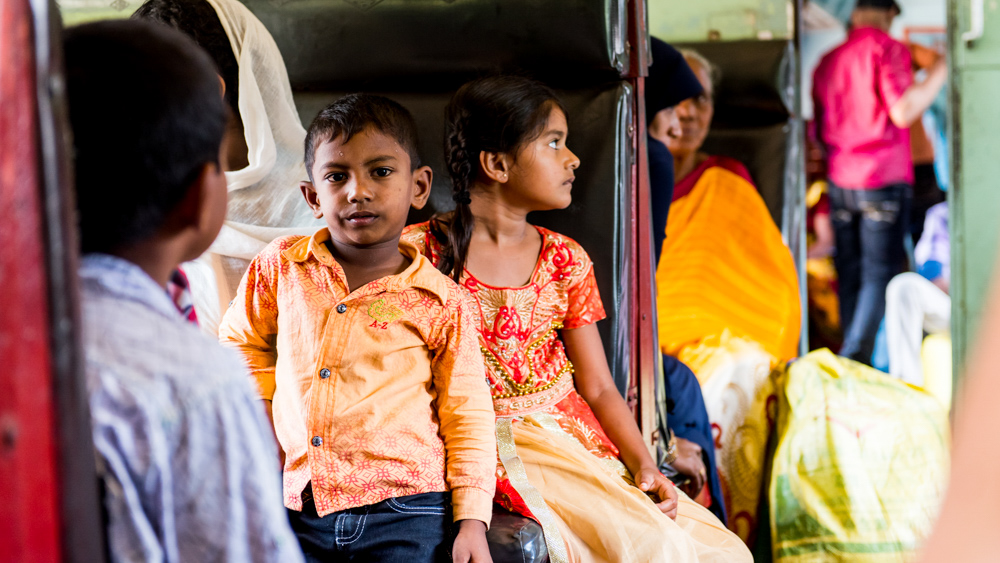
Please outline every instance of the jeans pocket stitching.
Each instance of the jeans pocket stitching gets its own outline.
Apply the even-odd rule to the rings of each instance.
[[[401,513],[431,515],[442,515],[446,513],[446,509],[443,507],[411,507],[399,502],[394,496],[387,499],[387,504],[394,510]]]
[[[351,536],[351,537],[340,539],[338,535],[337,543],[341,545],[347,545],[355,542],[360,538],[363,533],[366,524],[366,520],[368,515],[367,509],[366,512],[361,515],[358,528]]]

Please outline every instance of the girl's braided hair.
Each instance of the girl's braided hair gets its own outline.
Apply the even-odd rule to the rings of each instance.
[[[442,248],[438,269],[458,282],[466,263],[474,222],[470,207],[471,199],[470,192],[480,168],[480,156],[482,152],[505,153],[513,159],[523,146],[541,134],[552,108],[559,108],[565,115],[565,108],[552,89],[537,81],[519,76],[500,75],[475,80],[464,85],[456,92],[446,109],[445,159],[452,182],[453,198],[457,208],[449,215],[437,215],[430,222],[431,232]]]

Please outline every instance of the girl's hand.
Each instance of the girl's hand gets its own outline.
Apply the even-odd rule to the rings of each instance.
[[[653,497],[657,507],[665,514],[672,519],[676,519],[678,504],[678,494],[676,489],[673,484],[654,467],[641,469],[635,476],[635,481],[639,489]]]

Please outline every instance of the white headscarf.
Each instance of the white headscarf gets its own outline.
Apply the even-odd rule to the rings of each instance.
[[[200,326],[215,337],[222,314],[230,302],[250,260],[275,238],[290,234],[310,235],[324,223],[315,219],[300,192],[299,182],[308,178],[303,161],[303,146],[306,133],[299,120],[283,59],[273,39],[260,21],[238,0],[207,0],[215,10],[230,41],[239,69],[238,107],[244,128],[249,163],[246,168],[226,173],[229,195],[227,219],[218,237],[208,251],[198,259],[183,266],[191,284],[193,299]]]

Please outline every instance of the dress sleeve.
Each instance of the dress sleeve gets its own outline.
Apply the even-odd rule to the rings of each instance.
[[[281,247],[275,241],[253,259],[238,288],[235,298],[223,318],[219,328],[219,337],[222,344],[237,351],[245,363],[257,385],[258,391],[262,399],[271,400],[275,390],[275,368],[277,360],[276,338],[278,309],[277,302],[277,275],[280,269]]]
[[[565,248],[572,256],[572,264],[567,291],[568,303],[566,314],[563,323],[565,329],[573,329],[592,324],[606,317],[596,280],[593,263],[587,254],[580,245],[573,241],[568,241]]]

